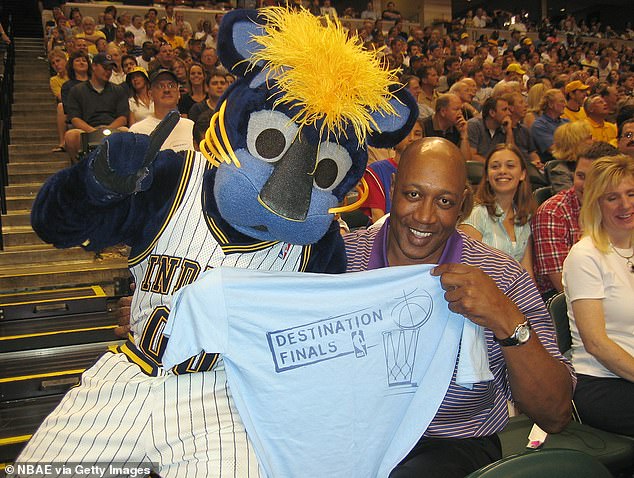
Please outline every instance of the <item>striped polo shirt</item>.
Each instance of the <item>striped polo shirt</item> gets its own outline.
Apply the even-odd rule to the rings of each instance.
[[[455,372],[445,397],[436,415],[423,436],[445,438],[464,438],[490,435],[502,430],[508,422],[507,400],[512,400],[504,358],[500,347],[493,339],[493,333],[487,329],[486,336],[490,369],[495,377],[493,381],[476,383],[472,389],[463,388],[455,383]],[[457,230],[448,240],[439,263],[460,263],[480,268],[492,278],[500,290],[512,300],[529,321],[532,328],[548,352],[567,366],[575,383],[575,376],[570,362],[561,355],[558,349],[554,327],[540,295],[530,277],[518,263],[505,254],[469,237]],[[344,236],[348,264],[347,273],[388,266],[387,257],[387,235],[389,224],[389,218],[380,229],[358,230]]]

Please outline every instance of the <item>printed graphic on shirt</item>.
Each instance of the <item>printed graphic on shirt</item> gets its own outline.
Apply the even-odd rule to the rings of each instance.
[[[349,356],[356,359],[363,359],[371,354],[382,354],[385,365],[386,383],[388,387],[416,387],[417,385],[412,379],[419,333],[429,319],[433,311],[433,299],[426,290],[414,288],[411,292],[403,290],[401,295],[393,299],[393,304],[386,304],[384,308],[367,308],[351,311],[293,327],[267,332],[266,335],[274,367],[277,373],[308,366],[321,362]],[[384,321],[392,321],[395,328],[385,329]]]

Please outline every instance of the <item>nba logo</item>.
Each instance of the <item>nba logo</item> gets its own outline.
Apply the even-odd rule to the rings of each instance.
[[[288,243],[283,243],[282,246],[278,255],[278,258],[284,260],[286,257],[292,246],[292,245]]]
[[[351,337],[355,355],[357,358],[361,358],[367,356],[367,351],[364,334],[362,330],[361,330],[351,332]]]

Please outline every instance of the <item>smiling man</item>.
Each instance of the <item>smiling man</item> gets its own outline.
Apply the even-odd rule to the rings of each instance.
[[[502,457],[498,434],[508,422],[507,400],[512,400],[544,429],[550,432],[561,431],[569,420],[574,378],[571,366],[559,353],[551,320],[529,276],[514,260],[455,230],[460,218],[469,213],[471,204],[464,162],[458,148],[442,138],[426,138],[414,142],[403,153],[394,184],[391,216],[380,229],[360,230],[345,236],[348,272],[416,264],[439,264],[432,274],[440,276],[449,308],[485,328],[490,369],[495,377],[493,381],[477,384],[470,390],[457,385],[454,378],[434,419],[426,430],[420,430],[422,438],[405,459],[390,473],[390,478],[426,476],[434,478],[462,477]]]

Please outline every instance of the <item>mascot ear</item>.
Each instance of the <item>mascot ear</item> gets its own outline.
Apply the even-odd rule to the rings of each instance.
[[[249,60],[256,51],[263,47],[254,41],[252,36],[256,35],[260,36],[264,34],[263,24],[264,20],[255,10],[239,9],[227,13],[223,16],[218,33],[217,49],[217,53],[222,64],[232,72],[236,76],[244,77],[249,69],[258,71],[262,68],[254,67]]]
[[[390,102],[397,114],[391,115],[387,115],[376,112],[372,113],[372,117],[378,126],[379,130],[372,133],[367,140],[367,145],[379,148],[390,148],[397,145],[400,142],[408,135],[419,115],[419,109],[416,101],[406,89],[399,85],[395,85],[390,89],[394,95]]]

